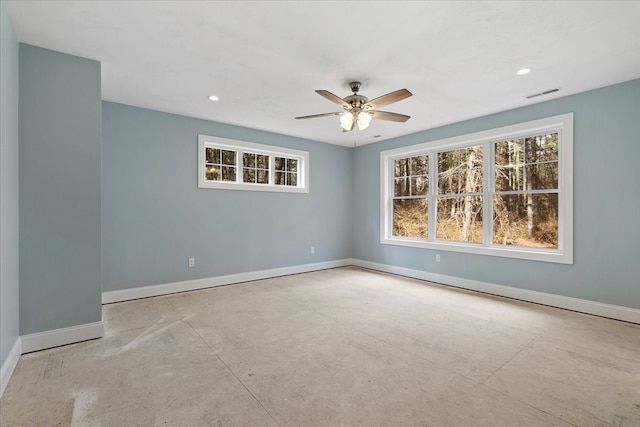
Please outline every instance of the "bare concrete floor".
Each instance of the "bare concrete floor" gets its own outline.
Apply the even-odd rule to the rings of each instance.
[[[415,280],[353,268],[341,268],[103,306],[105,338],[23,355],[0,403],[1,426],[517,426],[640,426],[640,326],[426,283]]]

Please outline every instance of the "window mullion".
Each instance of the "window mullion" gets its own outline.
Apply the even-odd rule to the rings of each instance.
[[[385,223],[385,232],[387,236],[393,236],[393,228],[394,208],[393,204],[395,195],[394,190],[395,177],[394,172],[394,158],[387,158],[387,172],[390,179],[385,180],[387,184],[385,188],[386,197],[385,204],[385,208],[387,213],[387,217]]]
[[[484,143],[483,151],[489,155],[483,155],[483,213],[482,217],[483,227],[483,245],[488,246],[493,245],[493,198],[495,175],[495,145],[490,141]]]
[[[437,207],[436,198],[438,185],[437,176],[437,153],[433,151],[428,152],[429,164],[429,189],[427,199],[427,222],[428,226],[427,241],[435,241],[436,235],[436,213]]]

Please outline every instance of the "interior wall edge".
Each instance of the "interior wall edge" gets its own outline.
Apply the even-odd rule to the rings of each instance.
[[[21,336],[21,353],[23,354],[32,352],[93,339],[104,337],[104,323],[100,321],[75,326],[45,331]]]
[[[506,286],[424,271],[363,260],[354,259],[354,265],[360,267],[403,276],[469,290],[476,291],[528,302],[535,303],[607,318],[633,323],[640,324],[640,310],[634,308],[602,303],[588,300]]]
[[[354,260],[348,259],[337,260],[264,270],[197,279],[184,281],[144,286],[135,288],[111,291],[102,292],[102,303],[106,304],[170,294],[244,282],[309,272],[352,265]]]
[[[22,352],[21,343],[21,338],[17,337],[8,355],[2,365],[0,369],[0,396],[1,398],[14,372],[19,360],[20,356]]]

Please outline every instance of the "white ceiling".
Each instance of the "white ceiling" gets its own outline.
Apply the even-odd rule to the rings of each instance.
[[[102,65],[102,96],[105,100],[347,146],[365,144],[613,84],[640,78],[640,1],[166,1],[19,1],[5,1],[17,38],[22,42],[101,61]],[[295,116],[340,111],[340,107],[313,92],[322,88],[342,97],[351,94],[347,84],[355,79],[364,83],[360,93],[371,99],[401,88],[408,88],[414,96],[381,109],[413,116],[406,124],[376,120],[363,132],[342,133],[336,116],[294,121]],[[524,96],[559,87],[559,92],[529,100]],[[516,70],[525,67],[533,69],[527,76],[516,76]],[[212,93],[220,97],[218,103],[207,100]]]

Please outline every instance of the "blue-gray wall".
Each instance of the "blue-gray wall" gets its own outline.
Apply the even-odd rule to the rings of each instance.
[[[3,366],[12,348],[19,338],[19,262],[18,258],[19,246],[18,232],[19,218],[18,156],[19,148],[18,116],[19,100],[18,96],[19,72],[19,46],[4,4],[0,2],[0,163],[0,358],[0,366]]]
[[[26,45],[20,45],[18,74],[17,42],[2,7],[2,19],[2,211],[2,295],[1,354],[3,364],[19,330],[20,335],[100,321],[101,283],[106,291],[348,258],[358,259],[640,309],[640,264],[637,259],[640,169],[636,165],[640,152],[640,80],[628,82],[354,149],[100,101],[100,65],[96,62]],[[389,149],[488,129],[574,111],[574,265],[564,265],[440,251],[443,262],[435,263],[434,251],[379,244],[379,152]],[[310,194],[302,194],[198,189],[196,175],[198,133],[310,151]],[[196,268],[187,268],[187,258],[196,257]],[[19,80],[20,106],[15,88]]]
[[[101,77],[98,62],[28,45],[20,44],[19,170],[20,248],[20,335],[101,321],[100,211]]]
[[[354,157],[353,258],[486,282],[640,309],[640,267],[638,245],[640,241],[640,166],[640,79],[604,88],[450,125],[375,144],[357,148]],[[565,265],[441,251],[442,261],[435,263],[435,251],[380,244],[380,151],[456,136],[560,114],[574,112],[574,265]]]
[[[343,259],[351,257],[351,225],[352,198],[351,183],[352,151],[348,148],[113,103],[103,102],[102,180],[102,259],[104,292],[150,285]],[[308,194],[202,189],[197,188],[197,149],[198,133],[310,152],[310,190]],[[189,257],[196,258],[196,267],[188,268]],[[315,254],[310,253],[310,246],[315,246]]]

